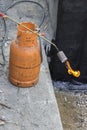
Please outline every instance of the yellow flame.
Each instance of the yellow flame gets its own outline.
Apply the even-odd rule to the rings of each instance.
[[[77,78],[80,76],[80,71],[74,71],[71,67],[69,61],[66,61],[66,66],[68,70],[68,74],[72,75]]]

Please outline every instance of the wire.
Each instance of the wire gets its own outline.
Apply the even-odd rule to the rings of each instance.
[[[2,55],[4,62],[3,64],[1,62],[0,65],[6,65],[4,64],[6,63],[5,52],[4,47],[6,39],[6,34],[7,32],[6,27],[6,23],[4,18],[2,18],[4,26],[4,33],[2,43],[1,47],[2,51]]]
[[[37,2],[28,0],[27,1],[21,0],[23,1],[19,1],[14,3],[8,7],[5,11],[6,12],[10,9],[16,5],[20,4],[21,3],[26,3],[26,2],[35,4],[39,6],[42,10],[43,16],[42,14],[42,19],[40,24],[39,27],[41,27],[44,21],[45,17],[45,11],[42,5]]]
[[[39,36],[40,47],[40,51],[41,59],[41,63],[43,61],[42,50],[41,38]]]

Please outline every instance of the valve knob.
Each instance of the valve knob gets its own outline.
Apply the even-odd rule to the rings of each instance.
[[[45,33],[44,32],[40,35],[45,36]]]
[[[0,12],[0,17],[4,17],[6,15]]]

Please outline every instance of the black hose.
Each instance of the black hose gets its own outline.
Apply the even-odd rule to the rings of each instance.
[[[42,49],[41,38],[39,37],[40,49],[41,60],[41,64],[43,60],[42,52]]]
[[[2,51],[2,55],[4,62],[3,64],[1,62],[0,65],[4,65],[5,65],[6,61],[6,59],[4,53],[5,53],[4,48],[5,43],[6,39],[6,34],[7,32],[6,27],[6,23],[4,18],[2,18],[4,26],[4,33],[2,43],[1,47]]]
[[[28,2],[29,4],[29,2],[37,5],[42,9],[43,14],[41,22],[39,26],[40,27],[41,27],[44,21],[45,17],[45,11],[42,5],[37,2],[28,0],[27,1],[21,0],[23,1],[17,1],[19,2],[11,3],[13,4],[9,6],[5,11],[6,13],[10,8],[14,7],[14,6],[19,4],[22,3]]]
[[[4,63],[5,64],[6,63],[6,59],[4,54],[5,52],[4,47],[6,39],[7,30],[6,29],[6,23],[4,18],[3,17],[4,26],[4,30],[5,32],[3,37],[2,48],[2,52]]]
[[[5,12],[5,15],[8,10],[16,5],[20,4],[21,3],[28,2],[38,5],[42,10],[43,14],[41,22],[39,26],[40,27],[41,27],[44,21],[45,17],[45,11],[42,5],[37,2],[36,2],[29,0],[25,1],[23,0],[21,1],[20,1],[13,3],[5,9],[4,14]],[[2,55],[4,62],[4,64],[1,64],[0,62],[1,65],[5,65],[6,63],[5,52],[4,47],[6,40],[6,36],[7,32],[6,23],[4,18],[2,18],[4,26],[4,34],[2,43],[1,47],[2,51]]]

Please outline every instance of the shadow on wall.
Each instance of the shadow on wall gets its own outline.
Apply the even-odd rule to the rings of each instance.
[[[66,1],[61,0],[59,1],[58,12],[57,30],[56,34],[55,43],[61,51],[62,49],[66,55],[69,59],[70,62],[72,66],[75,70],[80,70],[81,74],[82,75],[78,78],[75,78],[67,74],[67,70],[64,65],[63,63],[62,65],[58,58],[54,49],[54,47],[51,48],[51,60],[50,67],[51,73],[53,80],[58,81],[58,80],[63,81],[71,81],[73,80],[78,81],[83,83],[87,83],[87,53],[86,55],[87,49],[87,14],[87,10],[86,5],[87,7],[87,2],[85,1],[72,1],[64,0]]]

